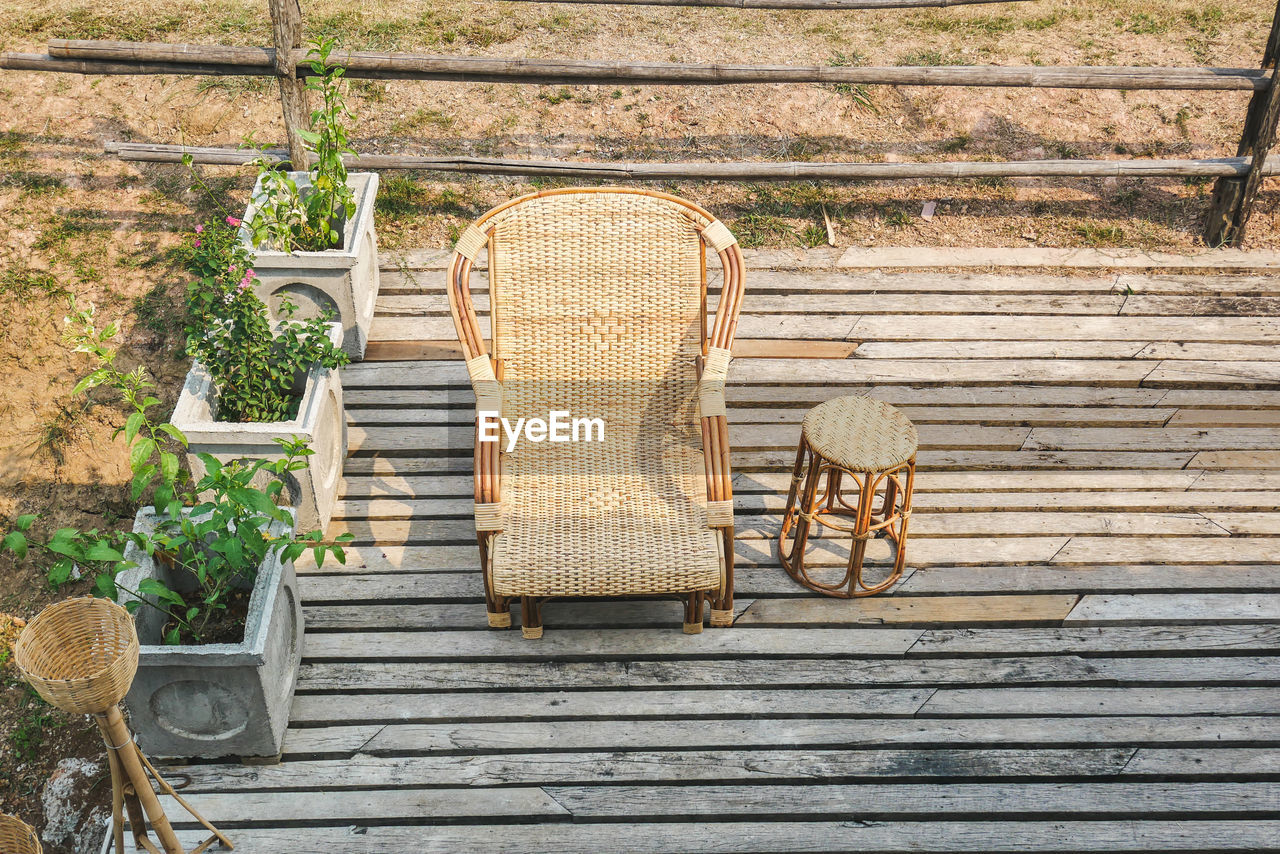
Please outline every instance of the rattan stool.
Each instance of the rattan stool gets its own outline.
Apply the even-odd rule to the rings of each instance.
[[[779,557],[785,569],[800,584],[831,597],[849,598],[872,595],[888,588],[902,575],[918,445],[917,430],[903,414],[890,405],[869,398],[852,396],[832,399],[812,409],[805,417],[779,541]],[[832,584],[813,579],[805,566],[806,550],[816,532],[815,524],[852,535],[849,559],[842,578]],[[888,577],[867,585],[863,577],[863,564],[868,540],[879,535],[889,540],[895,553]]]

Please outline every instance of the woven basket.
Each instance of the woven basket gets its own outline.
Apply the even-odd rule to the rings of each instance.
[[[14,647],[15,662],[23,676],[47,702],[65,711],[76,714],[100,714],[118,704],[126,695],[138,667],[139,644],[132,616],[121,606],[109,600],[86,596],[65,600],[47,607],[24,628]]]
[[[41,854],[42,848],[38,835],[33,828],[15,816],[0,813],[0,851],[4,854]]]

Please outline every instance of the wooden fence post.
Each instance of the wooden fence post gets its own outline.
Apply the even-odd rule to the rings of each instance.
[[[290,160],[294,170],[308,170],[308,156],[303,140],[296,131],[300,128],[309,128],[310,120],[307,92],[304,80],[296,75],[296,65],[293,50],[302,46],[302,17],[299,0],[268,0],[273,26],[273,38],[275,50],[275,66],[287,135]]]
[[[1278,3],[1264,54],[1262,68],[1272,70],[1269,88],[1254,93],[1250,101],[1237,156],[1252,157],[1252,166],[1245,178],[1220,178],[1215,183],[1211,206],[1205,227],[1204,240],[1210,246],[1241,246],[1246,225],[1263,178],[1263,166],[1269,151],[1275,141],[1277,121],[1280,116],[1280,3]]]

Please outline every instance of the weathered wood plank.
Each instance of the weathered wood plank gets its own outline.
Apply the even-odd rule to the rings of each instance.
[[[1275,493],[1267,491],[1231,492],[1179,492],[1163,491],[1097,493],[1087,492],[1045,493],[1041,492],[985,493],[917,492],[912,500],[914,510],[942,513],[978,512],[1005,513],[1036,508],[1096,512],[1116,510],[1145,513],[1155,513],[1216,507],[1226,510],[1263,512],[1276,507]],[[337,502],[334,509],[334,519],[470,518],[473,514],[473,501],[470,497],[471,482],[466,482],[467,497],[437,498],[397,497],[385,494],[372,498],[348,498]],[[740,492],[734,496],[735,512],[743,516],[743,522],[749,524],[748,517],[763,514],[780,514],[786,506],[786,495],[781,492],[763,494]],[[347,491],[347,495],[371,491],[373,487],[366,483]]]
[[[313,790],[302,792],[203,792],[189,798],[204,817],[222,829],[304,823],[323,825],[336,823],[349,824],[372,820],[407,819],[418,821],[485,821],[504,818],[518,820],[567,818],[572,814],[540,787],[454,788],[336,791]],[[194,826],[194,821],[182,806],[170,797],[162,796],[162,804],[176,826]],[[231,834],[239,850],[239,834]]]
[[[1178,295],[1154,295],[1138,294],[1129,296],[1124,302],[1119,314],[1137,316],[1203,315],[1208,316],[1260,316],[1275,315],[1280,307],[1280,300],[1273,296]]]
[[[1131,249],[1057,248],[1049,247],[977,248],[938,247],[849,247],[835,264],[838,269],[864,268],[995,267],[1055,267],[1078,268],[1206,269],[1211,270],[1280,268],[1280,253],[1224,249],[1186,255]]]
[[[1175,540],[1156,538],[1120,538],[1074,537],[1054,556],[1054,562],[1062,564],[1153,564],[1164,563],[1189,564],[1274,563],[1280,548],[1280,541],[1262,538],[1190,538]]]
[[[671,839],[696,839],[698,849],[713,854],[799,854],[803,852],[862,852],[866,854],[899,854],[904,850],[920,852],[973,852],[991,854],[993,840],[1017,840],[1018,851],[1053,853],[1072,850],[1100,852],[1183,851],[1206,853],[1267,849],[1280,834],[1280,821],[1171,820],[1063,821],[1020,822],[1016,821],[866,822],[844,820],[824,822],[779,821],[670,823],[586,823],[521,826],[518,833],[504,825],[368,826],[240,830],[236,835],[237,849],[248,851],[288,851],[292,854],[330,854],[336,850],[356,854],[397,854],[408,850],[426,854],[456,854],[463,851],[484,851],[493,854],[526,854],[530,851],[554,851],[558,854],[594,854],[614,850],[642,854],[671,851]],[[203,841],[204,833],[193,830],[180,833],[180,840],[188,849]]]
[[[452,631],[485,628],[487,624],[482,608],[476,603],[400,603],[391,604],[366,604],[357,609],[341,605],[304,605],[304,615],[308,630],[363,629],[374,627],[385,630],[428,629]],[[669,629],[681,625],[684,605],[673,598],[668,600],[650,600],[584,603],[568,600],[548,602],[544,608],[544,624],[557,629],[572,627],[623,628],[649,627]],[[750,604],[749,594],[742,592],[736,605],[739,612]],[[482,591],[473,578],[469,589],[473,598]],[[912,621],[900,619],[891,622],[904,623]],[[519,625],[518,613],[513,624]]]
[[[1062,472],[1029,470],[1023,471],[929,472],[918,479],[914,490],[917,501],[936,493],[954,495],[957,502],[967,495],[980,502],[979,493],[998,493],[1001,500],[1014,501],[1021,492],[1025,500],[1034,500],[1033,495],[1049,500],[1071,501],[1073,491],[1087,492],[1093,501],[1096,493],[1114,493],[1095,500],[1124,502],[1127,496],[1168,495],[1170,500],[1178,500],[1178,492],[1195,487],[1195,495],[1221,497],[1230,504],[1234,499],[1246,504],[1252,495],[1266,495],[1274,488],[1280,487],[1280,472],[1231,473],[1227,472],[1134,470],[1126,471],[1082,471]],[[469,472],[434,475],[385,475],[348,473],[340,487],[340,494],[350,501],[381,496],[449,499],[472,496],[473,483]],[[781,472],[736,472],[733,481],[735,497],[783,501],[791,474]]]
[[[1274,276],[1230,274],[1206,275],[1150,273],[1140,274],[1122,273],[1115,277],[1114,286],[1118,291],[1145,294],[1161,293],[1176,294],[1215,294],[1224,295],[1233,294],[1248,295],[1280,292],[1280,279]]]
[[[912,517],[911,534],[917,541],[936,536],[960,537],[1003,536],[1035,536],[1050,537],[1095,534],[1122,536],[1174,536],[1227,537],[1231,534],[1223,527],[1196,513],[1086,513],[1044,511],[996,513],[975,512],[947,513],[921,513]],[[331,523],[327,533],[331,537],[351,532],[359,543],[379,543],[385,546],[442,543],[463,543],[474,538],[474,523],[466,519],[358,519],[337,520]],[[736,535],[738,539],[770,539],[777,535],[780,525],[778,517],[744,517],[737,519]],[[1249,518],[1246,514],[1238,514],[1240,519]],[[1254,525],[1269,524],[1258,521]]]
[[[948,383],[973,383],[1000,384],[1034,382],[1060,384],[1084,382],[1106,386],[1136,386],[1161,363],[1154,361],[1120,360],[1022,359],[893,360],[889,359],[862,360],[848,359],[824,363],[822,372],[813,374],[810,384],[853,383],[919,383],[937,385]],[[348,366],[343,372],[344,387],[416,387],[437,386],[446,381],[462,384],[464,373],[460,362],[365,362]],[[732,374],[738,383],[795,383],[797,379],[795,362],[787,359],[751,359],[734,366]],[[1233,377],[1255,371],[1260,374],[1258,381],[1269,381],[1266,363],[1228,362]],[[1169,361],[1169,365],[1196,366],[1211,365],[1216,371],[1219,363],[1181,362]]]
[[[1280,738],[1280,718],[1273,715],[1214,715],[1158,716],[1130,716],[999,718],[859,718],[718,720],[714,719],[629,721],[625,728],[612,721],[574,721],[571,727],[560,721],[506,721],[498,723],[474,723],[313,726],[289,730],[284,747],[286,757],[319,759],[359,753],[386,756],[464,751],[560,751],[709,749],[729,743],[745,750],[775,747],[876,747],[909,746],[922,749],[969,745],[979,746],[1033,744],[1048,746],[1162,746],[1174,741],[1189,747],[1253,746]],[[369,709],[360,709],[355,714],[368,717]]]
[[[1272,512],[1231,512],[1209,508],[1204,514],[1209,519],[1234,535],[1273,535],[1280,534],[1280,509],[1272,508]],[[1280,541],[1277,541],[1277,555],[1280,555]]]
[[[1008,820],[1024,816],[1060,816],[1067,813],[1098,815],[1186,816],[1218,812],[1271,814],[1280,799],[1280,783],[1080,783],[960,784],[936,787],[888,784],[788,787],[781,786],[651,787],[552,787],[547,791],[576,818],[703,816],[740,816],[775,815],[841,818],[856,815],[867,822],[908,816],[923,820],[938,815],[964,814],[976,818],[997,814]]]
[[[1275,410],[1259,409],[1236,410],[1232,409],[1179,409],[1168,421],[1168,427],[1200,427],[1213,428],[1236,427],[1280,427],[1280,413]]]
[[[1228,650],[1259,651],[1280,649],[1280,624],[1233,624],[1224,626],[1124,626],[994,629],[933,629],[925,631],[910,651],[910,655],[1033,654],[1038,651],[1051,654],[1074,653],[1122,652],[1169,653],[1180,655],[1221,653]]]
[[[909,717],[917,711],[935,691],[928,687],[911,687],[848,689],[809,688],[802,690],[781,689],[766,691],[736,689],[696,690],[628,690],[527,692],[439,693],[415,695],[415,719],[422,722],[541,720],[687,719],[723,717],[728,711],[743,717],[812,716],[858,716]]]
[[[922,596],[867,599],[852,603],[833,600],[794,599],[750,601],[751,592],[738,590],[739,625],[797,626],[816,625],[996,624],[1060,622],[1080,598],[1073,594],[926,597]],[[364,628],[466,630],[484,626],[483,616],[474,604],[395,604],[366,604],[358,609],[342,605],[308,605],[303,608],[308,628],[320,630]],[[683,613],[677,601],[643,601],[578,603],[568,600],[549,602],[544,611],[544,623],[555,628],[592,626],[601,628],[674,627]]]
[[[1280,621],[1280,595],[1260,593],[1210,593],[1199,592],[1192,594],[1159,594],[1085,595],[1065,619],[1067,625],[1110,625],[1126,623],[1140,623],[1150,625],[1163,622],[1224,624],[1230,622],[1262,622],[1268,620]]]
[[[1163,428],[1034,427],[1023,448],[1038,450],[1268,450],[1280,449],[1280,427],[1222,427],[1200,428],[1170,426]]]
[[[1225,361],[1167,360],[1162,362],[1141,382],[1144,386],[1157,388],[1174,387],[1202,387],[1211,386],[1245,388],[1260,385],[1272,385],[1280,383],[1280,362],[1270,361]]]
[[[341,760],[294,761],[273,766],[193,765],[181,769],[191,780],[193,792],[352,787],[368,781],[391,780],[402,786],[478,786],[650,782],[705,782],[828,779],[855,777],[919,778],[962,777],[1002,778],[1076,776],[1110,777],[1120,772],[1134,753],[1133,747],[1059,749],[966,749],[770,750],[743,752],[729,750],[599,753],[378,757],[361,755]]]
[[[1203,748],[1171,748],[1141,748],[1135,754],[1132,761],[1123,773],[1127,775],[1155,775],[1185,773],[1192,768],[1192,773],[1241,777],[1280,774],[1280,751],[1264,748],[1230,748],[1218,750]]]
[[[753,385],[735,380],[733,368],[725,395],[730,405],[756,406],[769,405],[806,408],[836,396],[862,393],[901,406],[991,405],[1046,406],[1147,407],[1161,405],[1167,398],[1169,406],[1265,407],[1280,408],[1280,393],[1257,390],[1176,390],[1079,386],[1047,386],[1010,383],[1004,386],[929,386],[909,387],[848,384],[840,386],[781,386]],[[466,409],[474,409],[474,398],[463,374],[448,375],[438,388],[385,388],[377,386],[344,386],[344,404],[348,407],[405,407],[436,408],[450,406]]]
[[[723,687],[738,689],[821,687],[825,689],[915,686],[1087,685],[1274,684],[1280,681],[1280,663],[1276,656],[1090,657],[1053,654],[1028,657],[889,658],[807,657],[782,659],[752,658],[655,660],[641,656],[627,660],[578,660],[570,656],[546,656],[539,660],[473,662],[465,660],[414,662],[304,662],[290,720],[300,724],[423,721],[432,701],[419,696],[439,692],[507,691],[516,683],[526,690],[663,689]]]
[[[1057,341],[1053,340],[1009,341],[872,341],[858,343],[854,356],[860,359],[896,359],[1031,358],[1108,359],[1143,358],[1147,359],[1170,358],[1169,356],[1144,355],[1152,346],[1146,341]],[[1215,349],[1226,345],[1214,344],[1214,358],[1222,358]]]
[[[1142,337],[1149,341],[1175,341],[1273,343],[1280,328],[1280,319],[1268,317],[1146,317],[1139,320],[1130,317],[1078,316],[1073,317],[968,315],[957,314],[952,316],[898,315],[865,316],[856,322],[847,337],[859,341],[884,340],[1004,340],[1019,341],[1031,339],[1062,340],[1134,340],[1135,330],[1140,329]]]
[[[940,299],[934,294],[900,293],[865,293],[831,290],[821,294],[789,293],[783,295],[755,292],[743,304],[743,311],[749,314],[856,314],[875,315],[898,314],[936,315],[973,314],[1063,315],[1115,315],[1123,311],[1127,314],[1192,315],[1199,313],[1242,316],[1270,314],[1274,310],[1269,297],[1217,298],[1175,296],[1127,297],[1123,294],[1106,292],[1056,294],[986,293],[953,292]],[[442,289],[436,293],[407,295],[380,295],[374,308],[378,317],[415,317],[444,316],[450,311]],[[476,313],[486,313],[489,308],[489,294],[482,292],[472,296]],[[709,295],[707,310],[713,313],[719,301],[716,295]],[[1130,302],[1136,305],[1135,311],[1127,310]],[[1166,303],[1169,310],[1159,310]],[[1210,307],[1222,310],[1205,311]]]
[[[1118,561],[1099,556],[1110,543],[1129,543],[1130,539],[1075,537],[1081,544],[1064,559],[1060,554],[1070,539],[1066,536],[1046,536],[1024,537],[1003,536],[999,537],[913,538],[909,543],[911,566],[985,566],[994,564],[1077,563],[1112,564]],[[478,569],[478,554],[474,545],[375,545],[370,541],[347,547],[348,559],[345,567],[330,561],[321,569],[325,572],[427,572]],[[1169,563],[1270,563],[1273,557],[1259,556],[1266,551],[1248,544],[1247,540],[1223,537],[1220,549],[1205,548],[1200,539],[1182,538],[1171,541],[1162,560]],[[739,566],[778,566],[771,541],[741,539],[734,544]],[[1151,543],[1161,543],[1161,538],[1133,538],[1133,550],[1139,553]],[[868,558],[878,560],[889,552],[882,541],[875,541]],[[300,573],[316,572],[310,556],[303,555],[296,564]],[[369,535],[367,522],[350,526],[363,536]],[[823,564],[823,552],[815,556],[820,565],[835,565],[831,560]],[[329,528],[330,535],[337,535],[339,522]],[[1180,547],[1186,554],[1180,558],[1176,553]],[[1154,556],[1149,562],[1158,562]]]
[[[918,629],[807,630],[707,631],[695,636],[683,635],[676,629],[669,633],[636,630],[564,630],[548,633],[538,643],[524,642],[512,632],[392,632],[318,633],[308,637],[306,653],[308,660],[341,659],[395,660],[399,659],[438,660],[463,656],[476,657],[497,656],[513,660],[534,659],[570,651],[577,656],[669,656],[702,657],[730,655],[763,656],[796,654],[802,645],[805,654],[901,655],[922,635]]]
[[[1178,276],[1122,275],[1118,284],[1116,275],[1092,276],[1087,275],[1063,276],[1030,273],[1023,275],[928,272],[900,272],[862,271],[855,273],[814,270],[760,269],[752,264],[747,254],[750,294],[837,293],[1015,293],[1024,292],[1045,294],[1122,293],[1129,289],[1136,293],[1262,293],[1280,290],[1270,277],[1256,275]],[[383,268],[380,290],[382,294],[403,293],[407,294],[442,293],[444,286],[443,272]],[[471,290],[478,294],[488,290],[487,271],[474,268],[471,278]],[[722,278],[721,271],[713,261],[707,270],[709,292],[718,293]]]
[[[1121,426],[1163,427],[1176,413],[1219,412],[1225,421],[1231,421],[1236,410],[1179,410],[1171,408],[1133,407],[958,406],[926,406],[898,405],[899,410],[915,424],[954,425],[958,424],[1048,426],[1066,425],[1092,427]],[[410,424],[420,426],[473,425],[476,417],[472,405],[428,409],[395,406],[347,408],[348,425],[363,427],[396,424]],[[809,410],[808,406],[799,405],[789,408],[750,406],[730,406],[728,416],[732,426],[751,424],[780,424],[799,425]],[[1253,415],[1251,422],[1237,426],[1280,426],[1280,410],[1259,410],[1255,413],[1245,412],[1245,416]],[[1233,426],[1227,422],[1170,426]]]
[[[1200,591],[1207,593],[1280,591],[1280,568],[1275,564],[1249,565],[1091,565],[1073,567],[1035,565],[1009,566],[980,563],[969,566],[944,565],[913,568],[885,599],[933,594],[1002,595],[1013,593],[1091,594],[1095,593]],[[470,628],[483,617],[478,607],[481,591],[478,563],[466,571],[414,572],[410,571],[369,574],[355,567],[350,573],[306,573],[300,576],[300,587],[307,607],[379,604],[407,606],[414,603],[468,603],[473,610],[459,614]],[[773,563],[744,564],[739,567],[736,587],[739,600],[778,597],[801,597],[810,595]],[[813,567],[837,566],[837,560],[814,560]],[[658,604],[656,613],[666,625],[666,605]],[[378,625],[371,617],[366,624]]]
[[[1174,593],[1189,590],[1208,592],[1280,592],[1280,565],[1231,565],[1211,564],[1185,566],[1162,564],[1134,565],[1107,565],[1089,564],[1078,567],[1043,566],[1023,566],[919,567],[893,589],[895,594],[962,593],[977,594],[1025,591],[1073,593],[1078,594],[1148,592]]]
[[[1190,343],[1157,341],[1147,345],[1134,357],[1144,359],[1202,360],[1243,360],[1247,361],[1262,360],[1275,360],[1280,354],[1280,348],[1273,344],[1243,344],[1194,342]]]
[[[1242,451],[1234,450],[1222,451],[1199,451],[1187,464],[1189,468],[1222,469],[1243,468],[1280,468],[1280,451]]]
[[[857,600],[817,599],[762,599],[754,601],[734,623],[738,625],[785,626],[810,625],[841,625],[915,623],[972,623],[995,624],[1039,622],[1059,622],[1071,612],[1079,597],[1069,594],[1051,595],[1022,595],[865,598]]]
[[[1083,451],[922,450],[917,457],[919,468],[932,474],[941,471],[975,470],[1080,469],[1159,469],[1261,467],[1280,468],[1280,452],[1228,451],[1199,452]],[[450,457],[371,456],[348,458],[344,468],[348,475],[379,474],[407,475],[416,474],[471,473],[472,456],[468,453]],[[779,449],[771,451],[736,451],[731,453],[734,472],[780,471],[794,463],[794,449]],[[1203,464],[1191,465],[1193,458],[1203,459]]]
[[[448,426],[350,426],[349,431],[349,447],[352,454],[384,453],[433,456],[446,448],[470,456],[475,435],[473,426],[464,422]],[[930,449],[981,448],[1016,450],[1024,446],[1032,427],[958,426],[926,424],[918,426],[921,447]],[[800,436],[800,424],[773,425],[735,424],[733,428],[734,450],[743,453],[759,449],[794,448]],[[1258,447],[1261,440],[1256,440],[1245,447]],[[1189,445],[1198,449],[1207,445]],[[1155,450],[1163,450],[1157,442]],[[1237,444],[1226,447],[1241,447]]]
[[[931,715],[1088,715],[1137,715],[1166,714],[1175,708],[1179,714],[1196,715],[1268,714],[1275,712],[1280,698],[1280,688],[1197,687],[1122,688],[1026,688],[977,688],[969,689],[941,688],[925,704],[918,714]]]

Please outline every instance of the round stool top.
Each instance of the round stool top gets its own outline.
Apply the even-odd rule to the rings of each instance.
[[[803,432],[811,447],[828,461],[853,471],[877,472],[895,468],[910,459],[917,452],[918,440],[916,428],[902,413],[887,403],[861,396],[847,396],[828,400],[809,411],[803,422]]]

